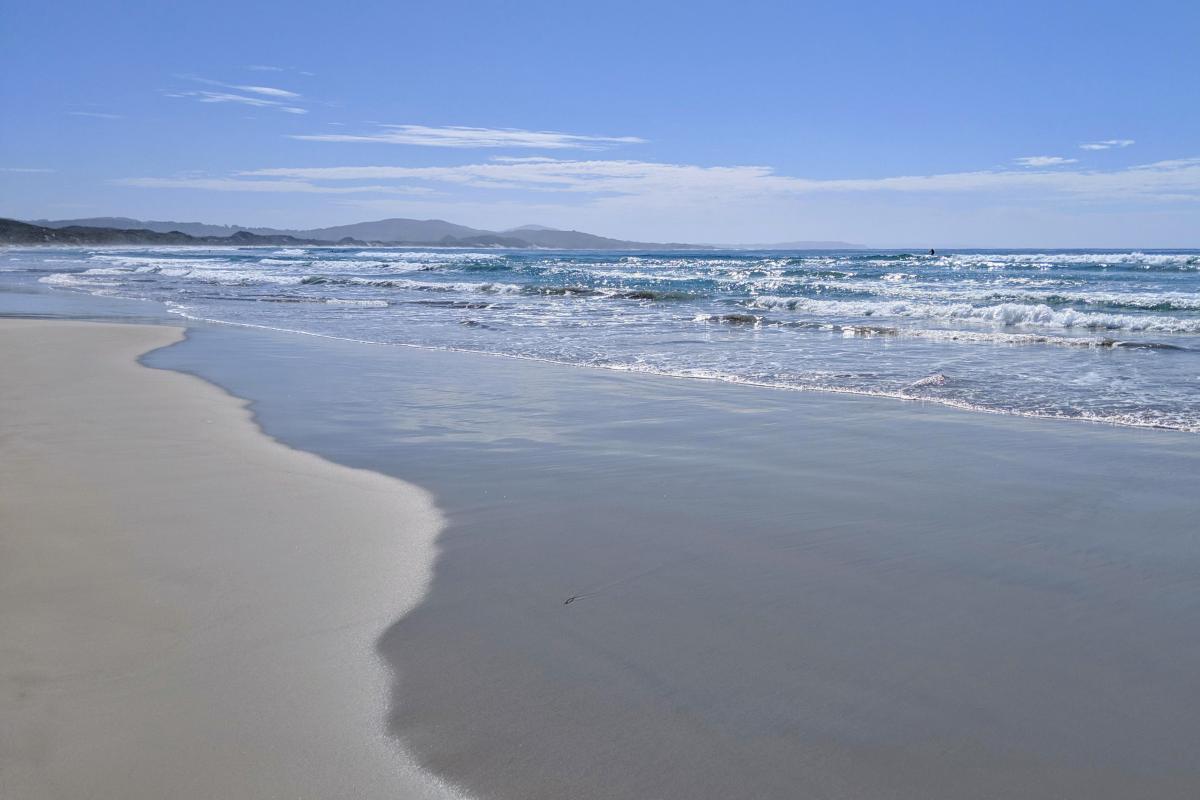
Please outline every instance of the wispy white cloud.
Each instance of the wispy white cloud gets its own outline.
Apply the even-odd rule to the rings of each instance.
[[[413,187],[380,185],[336,186],[318,185],[304,180],[267,180],[249,181],[231,178],[182,177],[176,178],[140,177],[117,179],[113,183],[129,187],[170,189],[175,188],[220,191],[286,193],[349,194],[363,193],[412,195],[419,194],[428,194],[434,191],[426,187]]]
[[[287,105],[278,101],[263,98],[224,92],[218,92],[203,90],[196,91],[167,93],[167,97],[184,98],[192,98],[202,103],[229,103],[245,105],[254,107],[271,108],[287,113],[296,114],[307,114],[308,110],[297,106]]]
[[[83,111],[69,111],[68,114],[74,116],[86,117],[112,120],[125,118],[124,116],[119,114],[103,112]]]
[[[506,163],[546,163],[561,162],[561,159],[547,156],[492,156],[489,160],[493,162]]]
[[[278,88],[252,85],[236,85],[229,87],[246,92],[272,97],[285,98],[299,98],[301,95],[295,92]]]
[[[307,110],[298,104],[303,95],[290,90],[270,86],[231,84],[192,75],[179,75],[182,79],[215,87],[220,90],[194,90],[167,92],[166,96],[178,98],[190,98],[202,103],[230,103],[262,108],[273,108],[286,113],[297,114],[307,114]]]
[[[320,192],[347,181],[402,182],[407,193],[417,186],[552,193],[583,198],[654,198],[676,204],[725,202],[820,193],[1024,193],[1028,195],[1063,194],[1082,199],[1156,200],[1161,201],[1200,200],[1200,158],[1163,161],[1119,170],[1041,169],[996,170],[873,178],[813,179],[780,175],[765,166],[704,166],[623,160],[563,160],[541,157],[497,159],[482,163],[434,167],[366,166],[273,168],[240,172],[229,178],[135,179],[127,185],[242,191],[285,191]],[[379,191],[387,186],[375,183],[367,186],[344,187],[345,191]]]
[[[284,67],[272,65],[255,64],[253,65],[248,65],[244,68],[251,71],[277,73],[292,72],[296,74],[308,77],[316,76],[314,72],[296,69],[295,67]]]
[[[1129,139],[1111,139],[1079,144],[1081,149],[1092,151],[1103,150],[1114,148],[1124,148],[1135,144],[1135,140]]]
[[[15,173],[27,173],[31,174],[36,173],[54,173],[56,170],[48,168],[16,167],[0,167],[0,172]]]
[[[1015,163],[1028,167],[1040,167],[1053,166],[1077,163],[1078,159],[1061,157],[1062,156],[1029,156],[1014,159]]]
[[[310,141],[383,143],[452,148],[513,148],[597,150],[620,145],[645,143],[645,139],[632,136],[604,136],[573,134],[558,132],[454,126],[437,127],[418,125],[381,125],[375,132],[362,134],[317,134],[295,135],[290,138]]]

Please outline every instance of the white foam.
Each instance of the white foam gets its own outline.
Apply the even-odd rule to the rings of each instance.
[[[91,255],[87,260],[92,261],[112,263],[133,267],[138,266],[171,266],[186,264],[198,267],[220,266],[232,263],[227,259],[202,258],[156,254],[150,255],[110,254],[103,253]]]
[[[268,285],[281,286],[315,285],[354,285],[406,289],[415,291],[493,294],[521,294],[524,290],[522,286],[507,283],[455,281],[451,282],[418,281],[406,278],[386,278],[249,268],[230,268],[229,263],[177,266],[166,265],[156,260],[120,267],[94,267],[81,273],[56,273],[42,280],[48,283],[88,285],[89,280],[99,276],[116,277],[133,274],[156,275],[206,284],[230,286]],[[314,262],[304,268],[327,266],[345,267],[345,262]]]
[[[947,263],[966,266],[998,266],[1003,267],[1017,265],[1043,267],[1087,265],[1114,266],[1170,267],[1187,270],[1200,269],[1200,254],[1183,254],[1145,253],[1137,251],[1118,253],[1012,253],[948,254],[941,258]]]
[[[487,282],[425,282],[408,279],[373,279],[351,278],[346,281],[351,284],[370,286],[384,286],[422,291],[441,292],[478,293],[485,294],[520,294],[524,292],[524,287],[514,284]]]
[[[942,386],[946,384],[948,380],[947,376],[942,373],[934,373],[911,383],[906,389],[909,390],[932,386]]]
[[[951,286],[927,281],[913,282],[890,281],[886,284],[871,281],[803,282],[794,285],[806,292],[835,291],[882,295],[886,297],[929,301],[934,300],[964,302],[980,304],[999,300],[1024,302],[1029,304],[1068,303],[1153,310],[1167,307],[1179,310],[1200,310],[1200,294],[1192,292],[1168,291],[1154,292],[1140,291],[1080,290],[1066,286],[1060,281],[1039,281],[1017,278],[1007,278],[983,283],[961,282]]]
[[[761,296],[744,303],[750,308],[781,309],[821,316],[907,318],[977,321],[1010,326],[1031,326],[1070,329],[1146,331],[1170,333],[1200,333],[1200,320],[1154,315],[1130,315],[1082,312],[1071,308],[1056,309],[1044,304],[1003,303],[979,306],[966,303],[939,304],[905,301],[851,301]]]
[[[390,255],[394,255],[396,260],[440,261],[446,262],[476,260],[489,260],[498,257],[493,253],[446,251],[412,251],[402,250],[398,251],[374,250],[355,252],[353,257],[360,258],[378,259]]]
[[[328,298],[323,301],[330,305],[370,307],[389,307],[388,301],[376,299],[355,299],[333,298]]]
[[[97,280],[93,278],[88,278],[79,273],[55,273],[38,278],[38,282],[51,286],[75,288],[108,287],[116,287],[122,285],[117,281]]]

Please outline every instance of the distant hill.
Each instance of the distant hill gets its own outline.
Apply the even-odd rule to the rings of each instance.
[[[64,220],[50,220],[40,219],[28,221],[32,224],[48,228],[59,229],[69,227],[110,228],[126,230],[145,230],[161,233],[181,232],[194,237],[229,237],[240,231],[246,231],[266,235],[286,234],[287,232],[236,226],[218,225],[194,222],[141,220],[125,217],[95,217]]]
[[[838,241],[798,241],[763,244],[703,245],[680,243],[659,243],[622,240],[574,230],[561,230],[539,225],[527,225],[499,232],[473,228],[437,219],[421,220],[405,218],[394,218],[313,229],[281,229],[261,227],[245,227],[192,222],[141,220],[125,217],[95,217],[67,220],[33,220],[31,224],[48,229],[65,230],[79,228],[121,230],[127,238],[112,241],[150,243],[163,240],[150,238],[147,234],[183,234],[200,239],[205,243],[242,234],[252,234],[262,238],[261,244],[292,243],[336,243],[346,240],[368,245],[401,245],[606,250],[744,249],[756,250],[863,249],[861,245]],[[144,232],[140,240],[133,234],[135,230]],[[100,241],[102,234],[90,234]]]
[[[330,243],[351,239],[365,244],[570,249],[622,250],[709,249],[703,246],[674,243],[667,244],[620,240],[577,231],[566,231],[534,225],[498,232],[473,228],[437,219],[423,220],[396,218],[314,229],[282,229],[217,225],[195,222],[139,220],[125,217],[96,217],[64,220],[35,220],[31,223],[48,229],[89,228],[110,228],[128,231],[139,230],[164,234],[181,233],[200,238],[229,237],[243,231],[265,237],[284,237]]]
[[[194,236],[178,231],[161,232],[143,228],[120,228],[72,225],[60,227],[41,226],[13,220],[0,218],[0,243],[9,244],[111,245],[128,244],[196,245],[209,244],[228,246],[300,246],[326,243],[284,235],[261,235],[239,229],[228,236]],[[366,245],[362,242],[347,239],[343,244]]]
[[[264,236],[291,236],[298,238],[334,242],[347,237],[362,241],[401,242],[409,241],[427,243],[440,241],[448,236],[458,239],[491,233],[439,220],[391,219],[309,230],[279,229],[262,227],[219,225],[196,222],[141,220],[125,217],[96,217],[64,220],[31,220],[32,224],[50,228],[83,227],[147,230],[162,233],[180,232],[197,237],[226,237],[245,231]]]
[[[334,241],[347,236],[366,241],[379,242],[402,242],[425,243],[438,242],[448,237],[456,240],[496,234],[490,231],[472,228],[436,219],[424,220],[400,218],[391,219],[291,232],[311,239]]]
[[[573,230],[565,231],[534,225],[530,225],[505,231],[502,234],[527,241],[537,247],[553,249],[625,250],[694,249],[700,246],[676,243],[648,243],[619,240]]]

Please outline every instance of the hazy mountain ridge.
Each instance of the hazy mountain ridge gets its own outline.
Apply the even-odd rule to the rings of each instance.
[[[195,237],[229,237],[240,231],[245,231],[262,235],[291,235],[291,232],[277,231],[248,227],[189,222],[143,220],[125,217],[95,217],[61,220],[33,219],[25,222],[42,227],[58,229],[70,227],[101,228],[109,228],[125,230],[145,230],[157,233],[182,233]]]
[[[624,241],[573,230],[561,230],[537,226],[526,226],[502,232],[505,235],[512,236],[529,242],[535,246],[553,249],[619,250],[624,249],[709,249],[709,246],[678,243],[649,243]]]
[[[124,238],[91,232],[92,242],[169,243],[153,235],[184,235],[199,241],[180,240],[173,243],[247,243],[232,238],[246,233],[262,238],[261,244],[319,244],[398,245],[539,248],[562,250],[638,250],[727,249],[776,250],[817,249],[861,249],[860,245],[838,241],[804,241],[763,244],[724,245],[642,242],[617,239],[575,230],[561,230],[539,225],[526,225],[502,231],[478,229],[438,219],[421,220],[405,218],[394,218],[313,229],[283,229],[249,226],[220,225],[197,222],[142,220],[125,217],[95,217],[63,220],[33,220],[26,223],[51,230],[76,230],[75,237],[84,236],[79,230],[120,230]],[[43,235],[40,241],[66,241]]]
[[[120,228],[72,225],[55,228],[0,218],[0,243],[11,244],[149,244],[182,245],[210,244],[228,246],[305,246],[329,244],[287,235],[260,235],[240,229],[228,236],[194,236],[178,231],[157,231],[144,228]],[[344,244],[366,246],[363,242],[347,239]]]
[[[242,231],[262,236],[285,236],[328,243],[334,243],[349,238],[365,244],[396,244],[567,249],[626,250],[683,249],[711,249],[707,246],[681,243],[658,243],[621,240],[573,230],[567,231],[533,225],[498,232],[473,228],[437,219],[423,220],[395,218],[314,229],[282,229],[217,225],[195,222],[140,220],[124,217],[97,217],[65,220],[34,220],[28,223],[50,229],[83,227],[100,229],[141,230],[163,234],[180,233],[202,238],[228,237]]]
[[[267,236],[290,236],[321,241],[336,241],[348,237],[365,241],[396,242],[434,242],[449,236],[456,239],[495,234],[491,232],[439,220],[421,220],[398,218],[313,229],[282,229],[254,226],[220,225],[206,223],[152,220],[141,220],[125,217],[96,217],[64,220],[31,219],[28,223],[50,228],[81,227],[130,229],[142,229],[162,233],[179,232],[198,237],[227,237],[241,231]]]

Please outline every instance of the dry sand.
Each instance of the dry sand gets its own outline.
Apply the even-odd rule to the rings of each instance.
[[[441,516],[429,496],[417,487],[371,472],[342,467],[275,442],[258,431],[242,402],[200,379],[138,365],[136,356],[179,340],[182,331],[168,327],[0,319],[0,798],[290,798],[443,797],[452,795],[400,754],[385,730],[389,675],[372,650],[381,631],[421,599],[429,581]]]

